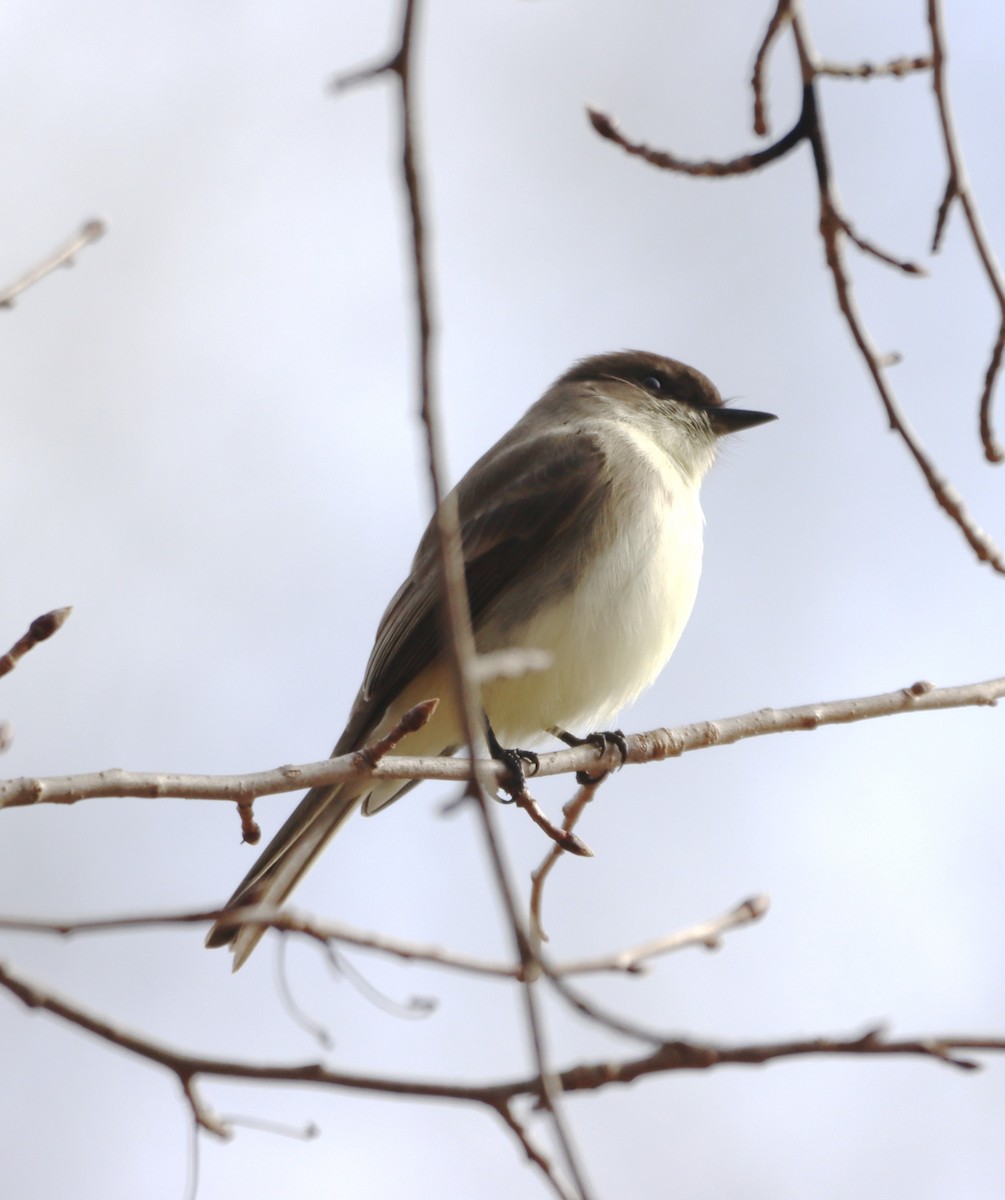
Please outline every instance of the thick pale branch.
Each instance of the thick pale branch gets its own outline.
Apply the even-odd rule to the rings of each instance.
[[[366,775],[376,779],[433,779],[465,783],[471,774],[468,764],[452,759],[389,755],[371,769],[360,763],[358,754],[244,775],[213,776],[131,772],[116,768],[74,776],[12,779],[0,785],[0,809],[43,803],[69,804],[98,797],[181,798],[231,801],[331,784]],[[627,763],[653,762],[703,748],[730,744],[747,738],[904,714],[965,707],[994,706],[1005,694],[1005,676],[981,682],[942,688],[923,682],[882,694],[780,709],[766,708],[742,715],[628,736]],[[615,746],[599,756],[591,745],[541,755],[536,777],[583,771],[613,770],[622,764],[620,752]],[[492,760],[481,764],[488,777],[502,780],[506,768]]]

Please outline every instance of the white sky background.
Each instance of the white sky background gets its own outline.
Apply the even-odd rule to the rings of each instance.
[[[0,639],[6,646],[38,612],[72,602],[71,623],[4,680],[0,712],[15,728],[4,774],[59,774],[111,766],[228,773],[320,758],[331,748],[359,681],[377,619],[404,571],[429,510],[413,384],[413,338],[391,86],[377,82],[331,99],[325,81],[389,49],[398,5],[367,3],[6,4],[0,46],[5,187],[0,194],[0,281],[12,280],[91,215],[109,222],[109,236],[0,316],[5,563]],[[730,396],[783,418],[733,441],[705,486],[706,567],[695,615],[669,669],[623,720],[626,731],[895,688],[921,678],[956,684],[1002,673],[1004,580],[977,564],[892,435],[838,316],[815,231],[816,199],[808,149],[742,181],[691,181],[657,172],[596,138],[582,114],[586,101],[613,113],[629,134],[693,157],[730,156],[754,144],[746,79],[770,4],[438,0],[422,23],[422,121],[450,472],[455,479],[576,356],[629,345],[656,350],[698,365]],[[595,998],[665,1030],[732,1043],[854,1031],[885,1021],[899,1034],[1005,1031],[1001,712],[971,709],[761,740],[619,774],[605,786],[580,829],[598,857],[561,863],[550,882],[545,915],[559,956],[615,950],[722,911],[756,891],[772,895],[772,914],[712,956],[695,952],[661,962],[647,978],[590,983]],[[816,1061],[664,1077],[569,1100],[567,1114],[600,1197],[999,1197],[1004,1163],[1005,1060],[976,1075],[917,1061]],[[309,1144],[245,1129],[228,1146],[202,1139],[200,1197],[538,1197],[548,1193],[504,1131],[482,1112],[333,1092],[206,1085],[216,1110],[322,1128]],[[6,1000],[0,1004],[0,1151],[6,1196],[181,1199],[188,1167],[188,1114],[172,1077]],[[253,859],[230,805],[119,799],[0,816],[0,912],[53,917],[173,909],[221,902]],[[3,936],[4,961],[122,1022],[191,1052],[294,1063],[322,1053],[280,1005],[268,946],[237,976],[192,929],[58,941]],[[996,319],[956,211],[944,250],[921,282],[853,257],[858,296],[878,345],[905,355],[891,376],[913,421],[980,520],[1005,540],[1005,477],[980,460],[974,414]],[[352,821],[295,897],[298,907],[399,936],[489,955],[508,950],[473,815],[439,816],[453,789],[428,784],[376,821]],[[365,976],[395,999],[432,994],[440,1006],[428,1020],[399,1020],[331,976],[314,947],[290,946],[288,971],[298,1000],[335,1035],[332,1066],[392,1075],[479,1080],[512,1076],[528,1063],[516,990],[354,955]],[[837,183],[856,227],[895,253],[924,260],[944,180],[929,81],[822,84]],[[1005,10],[988,3],[950,13],[950,78],[964,152],[991,237],[1005,249],[1005,187],[1001,151]],[[823,0],[807,7],[818,47],[830,59],[877,61],[926,48],[922,2],[854,6]],[[555,1063],[640,1053],[549,1006]],[[497,813],[521,884],[546,848],[527,819]],[[772,58],[774,132],[796,112],[794,54],[784,40]],[[292,804],[276,796],[256,806],[268,836]],[[571,790],[568,780],[533,786],[553,815]]]

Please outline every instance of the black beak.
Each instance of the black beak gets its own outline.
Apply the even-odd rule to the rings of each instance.
[[[777,419],[775,414],[725,407],[716,407],[708,410],[714,432],[720,436],[763,424]]]

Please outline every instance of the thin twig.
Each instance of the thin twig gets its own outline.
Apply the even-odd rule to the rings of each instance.
[[[753,129],[758,136],[765,136],[768,132],[767,107],[764,82],[768,56],[774,42],[792,15],[791,0],[779,0],[770,19],[756,54],[751,83],[754,100]]]
[[[191,1114],[188,1124],[188,1153],[186,1186],[184,1195],[186,1200],[197,1200],[198,1195],[200,1172],[200,1151],[199,1124]]]
[[[404,737],[421,729],[430,719],[438,705],[438,700],[432,699],[417,704],[405,712],[399,720],[386,735],[376,738],[351,754],[362,770],[368,772],[372,770],[386,754],[392,752]],[[257,845],[261,838],[261,829],[255,820],[253,807],[255,796],[243,793],[235,799],[241,826],[241,839],[244,844]]]
[[[721,916],[628,949],[615,956],[601,956],[573,961],[552,969],[551,974],[574,975],[600,972],[619,971],[631,974],[644,972],[652,959],[693,946],[702,946],[711,950],[719,947],[725,934],[761,919],[768,911],[770,904],[768,897],[760,895],[748,899]]]
[[[244,844],[251,845],[257,845],[261,838],[261,830],[254,817],[253,807],[254,803],[254,798],[242,798],[237,801],[237,807],[241,825],[241,839]]]
[[[619,146],[629,154],[642,159],[654,166],[691,176],[717,178],[749,173],[779,159],[796,147],[805,136],[800,120],[784,135],[767,148],[750,152],[729,160],[689,160],[629,139],[622,133],[609,115],[588,107],[587,114],[591,124],[599,135]]]
[[[329,947],[343,944],[412,962],[419,962],[472,975],[507,980],[519,980],[523,974],[520,964],[494,961],[358,929],[345,924],[312,918],[287,908],[253,906],[239,911],[235,919],[273,929],[282,933],[304,936]],[[543,962],[544,972],[553,977],[603,973],[641,974],[647,960],[696,945],[714,946],[725,933],[757,919],[767,911],[767,897],[754,897],[721,916],[626,950],[567,963]],[[0,916],[0,930],[9,933],[70,937],[97,933],[120,932],[210,923],[219,919],[222,910],[215,908],[175,912],[91,918],[55,919]],[[337,968],[344,973],[344,961],[340,960]]]
[[[544,885],[551,871],[564,852],[564,847],[556,841],[542,862],[531,874],[531,891],[529,903],[530,925],[532,932],[539,945],[549,940],[543,924],[542,913]],[[574,797],[563,807],[563,829],[570,834],[587,806],[592,800],[603,778],[599,778],[594,782],[581,784]]]
[[[230,1126],[254,1129],[295,1140],[304,1141],[312,1140],[320,1136],[320,1128],[313,1122],[308,1122],[303,1125],[296,1126],[272,1120],[239,1115],[228,1114],[220,1118]]]
[[[988,562],[996,572],[1005,574],[1005,556],[990,537],[976,522],[967,509],[960,493],[936,467],[902,410],[887,379],[881,358],[866,329],[854,299],[839,234],[847,231],[847,222],[839,210],[831,179],[824,130],[815,98],[813,81],[818,59],[801,15],[793,16],[792,29],[804,82],[804,97],[813,96],[812,119],[807,121],[807,134],[813,153],[819,188],[819,229],[839,308],[866,364],[887,414],[890,429],[898,434],[921,471],[937,503],[961,531],[980,561]]]
[[[882,263],[909,275],[926,277],[928,272],[915,262],[897,257],[884,250],[857,232],[846,215],[835,210],[834,215],[844,233],[856,246],[861,251],[875,258]]]
[[[850,79],[870,79],[880,77],[902,78],[910,74],[930,70],[933,65],[933,58],[928,54],[918,56],[904,56],[878,64],[866,62],[854,66],[825,61],[819,62],[816,67],[816,75]]]
[[[497,1106],[496,1110],[506,1126],[514,1136],[524,1151],[529,1161],[539,1169],[559,1200],[572,1200],[571,1196],[558,1177],[549,1159],[533,1142],[524,1124],[515,1116],[512,1103],[505,1101]]]
[[[73,610],[68,606],[54,610],[33,619],[26,633],[0,658],[0,677],[12,671],[22,657],[41,642],[52,636],[65,622]]]
[[[841,235],[846,235],[868,254],[907,273],[920,274],[917,265],[887,253],[856,233],[840,209],[832,182],[826,141],[815,89],[818,77],[831,72],[814,51],[798,0],[779,0],[758,50],[753,75],[755,132],[762,134],[767,128],[764,98],[764,76],[767,52],[783,28],[790,27],[798,56],[803,84],[803,101],[799,119],[784,137],[765,149],[728,160],[690,161],[626,138],[607,115],[587,110],[596,132],[656,167],[693,176],[718,177],[750,173],[780,158],[804,140],[811,146],[819,190],[819,229],[840,310],[882,401],[891,429],[899,435],[920,470],[937,503],[961,531],[979,561],[987,562],[996,571],[1005,575],[1005,555],[969,513],[959,492],[940,472],[902,412],[885,375],[884,358],[875,348],[852,298],[851,282],[844,263]],[[993,437],[990,414],[992,390],[1005,352],[1005,286],[982,228],[968,187],[965,183],[943,83],[944,56],[938,0],[929,0],[929,19],[933,40],[932,70],[950,166],[950,176],[937,221],[936,246],[952,201],[959,198],[986,274],[998,301],[1002,321],[987,371],[980,409],[981,434],[987,459],[999,462],[1003,452]]]
[[[106,231],[106,225],[100,220],[90,220],[83,225],[77,234],[50,256],[0,292],[0,308],[13,308],[15,299],[59,267],[69,267],[74,265],[75,256],[88,245],[98,240]]]
[[[406,711],[391,730],[384,737],[376,738],[354,753],[362,764],[369,770],[374,769],[385,756],[393,751],[405,737],[418,731],[428,723],[439,704],[437,698],[420,702]]]
[[[554,825],[529,793],[525,787],[513,797],[514,803],[529,815],[535,823],[554,843],[557,850],[581,857],[593,857],[593,852],[585,842],[572,832],[564,822],[562,828]]]
[[[984,228],[967,178],[953,118],[945,78],[946,51],[940,0],[928,0],[928,21],[932,43],[932,79],[948,166],[948,178],[944,197],[939,209],[933,241],[933,252],[938,250],[950,205],[954,199],[959,201],[984,273],[995,296],[999,313],[999,329],[985,376],[979,411],[979,429],[986,460],[997,464],[1005,459],[1005,451],[997,440],[993,428],[991,410],[993,392],[1005,350],[1005,280]]]
[[[292,909],[267,906],[252,906],[241,910],[200,909],[175,912],[65,920],[0,916],[0,930],[10,933],[41,934],[63,937],[215,922],[225,912],[243,923],[253,923],[284,933],[301,935],[324,944],[343,944],[377,952],[406,961],[420,962],[461,971],[469,974],[515,980],[521,975],[519,966],[446,951],[436,946],[405,941],[385,934],[364,931],[342,923],[310,918]]]
[[[294,995],[288,975],[286,953],[287,943],[286,939],[279,939],[274,960],[274,980],[280,1003],[293,1023],[309,1035],[319,1046],[322,1050],[331,1050],[335,1043],[334,1038],[325,1026],[311,1016],[298,1001]]]
[[[579,1014],[591,1022],[604,1027],[613,1033],[656,1047],[660,1046],[667,1038],[665,1031],[657,1030],[608,1009],[592,998],[586,996],[575,987],[568,977],[560,975],[548,975],[548,982],[556,993]]]

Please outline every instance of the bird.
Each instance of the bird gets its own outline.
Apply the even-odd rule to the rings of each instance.
[[[556,380],[503,437],[471,467],[454,489],[475,647],[480,655],[508,649],[544,651],[551,665],[513,678],[492,678],[481,687],[487,744],[494,757],[506,757],[510,748],[537,744],[550,733],[573,745],[586,741],[571,730],[596,731],[653,682],[672,654],[693,608],[701,569],[704,521],[698,492],[721,437],[776,419],[772,414],[728,406],[707,376],[682,362],[646,351],[622,350],[582,358]],[[347,754],[386,734],[418,702],[436,698],[438,704],[427,725],[403,738],[395,752],[411,755],[449,755],[461,749],[464,741],[445,646],[435,523],[431,521],[418,545],[409,574],[382,615],[362,683],[332,757]],[[264,926],[231,920],[230,912],[253,905],[280,906],[344,822],[358,809],[373,816],[413,786],[415,781],[362,779],[313,788],[302,799],[231,896],[206,938],[207,947],[231,946],[236,972],[264,935]],[[506,760],[519,769],[520,748]]]

